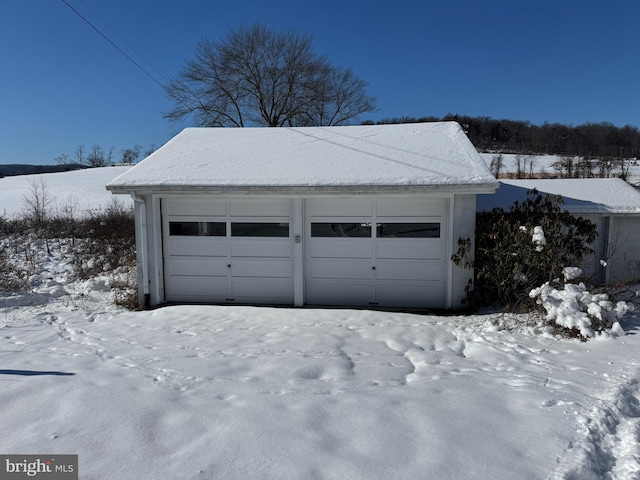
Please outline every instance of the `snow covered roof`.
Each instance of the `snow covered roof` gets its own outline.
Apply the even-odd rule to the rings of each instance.
[[[507,209],[516,201],[526,200],[526,192],[535,188],[542,193],[562,196],[564,200],[563,208],[573,213],[592,214],[640,214],[640,193],[620,178],[590,178],[588,179],[543,179],[521,180],[500,180],[500,186],[494,195],[478,195],[477,200],[477,211],[488,211],[495,207]]]
[[[114,193],[191,191],[210,192],[313,192],[318,191],[367,192],[407,190],[466,190],[470,192],[493,192],[498,184],[484,162],[458,124],[454,122],[326,127],[276,128],[187,128],[139,164],[109,183],[106,188]]]

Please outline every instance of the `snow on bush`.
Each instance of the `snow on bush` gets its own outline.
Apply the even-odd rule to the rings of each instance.
[[[540,287],[531,290],[529,296],[535,299],[547,312],[545,319],[561,327],[576,331],[583,340],[593,337],[596,333],[609,329],[617,333],[622,331],[618,320],[628,312],[633,310],[633,304],[622,301],[615,303],[609,301],[608,294],[590,294],[583,282],[576,284],[567,282],[580,276],[582,272],[578,267],[565,267],[563,271],[565,278],[565,282],[561,289],[557,289],[547,282]]]
[[[580,268],[576,267],[566,267],[564,268],[563,269],[563,273],[565,280],[565,282],[570,280],[574,280],[582,275],[582,271]]]
[[[535,226],[533,230],[532,241],[534,243],[536,251],[539,252],[543,251],[546,244],[546,240],[542,226]]]

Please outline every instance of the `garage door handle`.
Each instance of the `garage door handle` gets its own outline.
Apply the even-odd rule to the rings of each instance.
[[[231,264],[229,264],[228,263],[227,268],[231,268]]]
[[[375,272],[376,268],[375,265],[374,267],[373,265],[372,270],[374,270]]]

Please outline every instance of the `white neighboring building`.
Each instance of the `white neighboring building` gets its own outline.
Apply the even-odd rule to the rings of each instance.
[[[140,297],[149,306],[172,302],[239,304],[322,305],[415,308],[459,308],[471,272],[457,267],[449,260],[459,237],[474,237],[477,193],[493,193],[498,184],[458,124],[453,122],[415,124],[289,128],[188,128],[136,166],[106,185],[112,193],[132,195],[135,201]]]
[[[563,208],[575,215],[587,218],[596,224],[598,235],[594,246],[595,254],[589,262],[581,266],[588,275],[594,275],[594,281],[600,283],[613,283],[623,281],[636,280],[640,278],[640,192],[619,178],[592,178],[588,179],[542,179],[520,180],[500,180],[500,186],[494,195],[479,195],[477,203],[478,211],[488,211],[497,206],[506,210],[516,201],[525,201],[527,192],[536,188],[538,192],[562,196],[564,201]],[[601,264],[601,260],[606,264],[606,268]]]

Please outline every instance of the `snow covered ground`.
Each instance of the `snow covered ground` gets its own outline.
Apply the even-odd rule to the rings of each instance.
[[[498,315],[440,316],[339,309],[302,309],[208,306],[172,306],[144,312],[131,312],[112,306],[107,277],[84,282],[68,282],[68,259],[54,244],[50,257],[41,252],[32,293],[0,298],[0,452],[21,454],[78,454],[82,479],[417,479],[640,479],[640,317],[628,313],[623,322],[626,335],[601,337],[587,343],[554,337],[534,324],[511,331],[497,326],[509,320]]]
[[[70,204],[74,204],[77,208],[79,214],[89,211],[102,209],[110,203],[115,197],[105,189],[105,185],[122,173],[129,170],[132,166],[110,166],[75,171],[32,175],[16,176],[0,178],[0,216],[7,218],[13,218],[22,214],[25,206],[24,197],[32,189],[31,182],[44,182],[46,192],[51,196],[51,202],[49,208],[52,214]],[[131,202],[128,197],[120,195],[116,198],[121,202]]]

